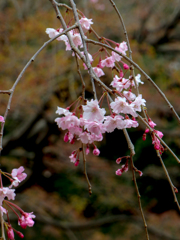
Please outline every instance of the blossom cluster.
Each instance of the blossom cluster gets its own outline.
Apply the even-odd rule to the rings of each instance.
[[[86,145],[86,154],[89,154],[89,146],[91,143],[94,147],[93,154],[98,155],[101,153],[97,148],[94,142],[98,141],[102,141],[104,132],[110,133],[117,129],[122,129],[126,128],[137,127],[138,123],[135,118],[138,116],[137,112],[141,112],[141,107],[145,105],[145,101],[140,93],[137,97],[132,91],[132,88],[144,83],[141,80],[141,76],[139,73],[134,80],[131,75],[128,77],[124,77],[129,69],[128,65],[122,61],[122,55],[126,55],[128,48],[126,42],[118,43],[113,42],[115,45],[114,50],[111,54],[104,50],[105,54],[105,58],[101,56],[102,49],[94,54],[95,58],[99,56],[99,63],[92,67],[95,75],[99,78],[105,75],[104,71],[102,69],[106,67],[111,69],[115,68],[117,64],[122,66],[119,71],[119,76],[114,74],[113,80],[110,85],[114,89],[115,99],[108,104],[110,114],[105,116],[106,110],[100,107],[98,100],[91,99],[90,101],[86,100],[86,105],[79,105],[80,113],[76,109],[72,112],[69,111],[69,108],[65,109],[58,107],[56,113],[62,116],[55,119],[55,120],[59,128],[67,131],[64,137],[64,141],[72,144],[76,141],[80,141]],[[69,31],[69,36],[76,47],[79,48],[83,47],[81,36],[77,29]],[[86,17],[82,17],[79,21],[85,35],[88,32],[93,24],[92,19],[87,19]],[[63,32],[63,27],[56,30],[52,28],[47,28],[46,33],[52,38]],[[77,166],[79,163],[79,155],[80,149],[73,151],[69,159]],[[62,35],[56,39],[59,41],[64,41],[67,51],[71,50],[71,48],[68,37],[66,35]],[[91,64],[92,65],[94,61],[93,57],[88,51],[88,57]],[[84,69],[87,70],[87,66],[83,62]],[[81,51],[82,56],[86,55]],[[110,40],[106,39],[107,43]],[[119,51],[119,54],[115,51]]]
[[[4,172],[1,169],[1,173],[0,177],[1,177],[0,183],[1,181],[0,196],[0,209],[1,215],[5,214],[8,216],[8,212],[7,207],[13,211],[16,215],[18,219],[18,225],[20,225],[24,230],[27,226],[32,227],[34,224],[33,218],[36,216],[32,213],[28,213],[23,211],[20,207],[13,203],[7,200],[15,200],[15,189],[11,189],[14,187],[17,187],[21,181],[22,182],[27,176],[26,172],[25,174],[24,172],[24,168],[22,166],[17,169],[16,168],[12,170],[11,174]],[[8,239],[14,240],[14,231],[16,232],[18,236],[22,238],[24,237],[22,233],[16,230],[11,226],[9,218],[7,217],[8,221],[9,222],[4,221],[4,225],[7,232]],[[6,177],[10,180],[11,184],[7,187],[3,187],[2,179],[2,175]],[[19,211],[20,215],[18,213]]]
[[[86,145],[86,154],[90,153],[89,152],[89,146],[91,143],[94,147],[93,154],[98,156],[100,152],[94,143],[96,141],[102,141],[103,137],[102,134],[106,132],[109,133],[113,132],[116,128],[121,129],[134,127],[134,128],[138,126],[138,123],[135,118],[137,115],[136,111],[141,111],[141,105],[145,105],[145,101],[141,95],[135,96],[135,94],[126,91],[124,94],[124,92],[113,101],[109,105],[109,109],[111,114],[106,116],[106,110],[100,107],[98,101],[91,99],[90,101],[86,100],[86,105],[81,105],[77,108],[81,110],[80,114],[76,109],[72,112],[69,111],[69,108],[66,109],[58,107],[56,113],[62,116],[55,119],[55,121],[60,129],[64,130],[68,130],[64,137],[64,141],[67,142],[69,141],[72,145],[76,140],[82,141],[81,142]],[[79,162],[79,150],[71,152],[73,153],[70,156],[71,161],[77,166]],[[132,100],[127,100],[128,98]]]
[[[154,145],[154,149],[159,151],[160,155],[161,154],[164,152],[164,148],[161,144],[160,139],[159,141],[158,137],[161,138],[163,137],[163,133],[160,131],[154,129],[154,128],[156,125],[149,117],[148,119],[148,123],[149,125],[152,129],[151,138],[152,136],[152,144]],[[146,129],[143,135],[143,138],[142,138],[144,142],[146,139],[146,134],[150,132],[149,128],[146,128]]]
[[[106,115],[106,110],[100,107],[101,97],[99,101],[91,99],[90,101],[84,99],[86,104],[77,106],[80,111],[77,111],[77,107],[73,112],[69,111],[70,108],[65,109],[58,107],[56,113],[62,116],[55,119],[55,120],[59,128],[67,131],[64,137],[64,141],[72,144],[76,141],[80,141],[86,145],[86,154],[89,154],[89,145],[92,144],[94,148],[93,153],[95,155],[99,155],[100,153],[94,142],[98,141],[102,141],[104,133],[109,133],[117,129],[133,128],[138,127],[138,123],[135,118],[138,116],[137,112],[140,112],[145,105],[145,101],[140,93],[137,97],[132,91],[132,89],[137,87],[142,83],[140,74],[134,77],[131,75],[127,76],[130,67],[122,61],[122,56],[126,54],[128,47],[125,41],[118,43],[105,38],[102,39],[107,44],[114,44],[114,51],[108,52],[104,48],[100,48],[99,51],[92,55],[88,52],[89,63],[91,63],[94,74],[99,78],[105,75],[103,68],[110,68],[111,70],[116,69],[118,74],[113,76],[113,79],[110,85],[113,89],[114,98],[110,104],[107,96],[108,105],[110,114]],[[74,28],[74,30],[69,31],[69,39],[66,35],[62,35],[56,39],[65,43],[67,52],[72,49],[69,40],[70,37],[76,47],[81,49],[83,45],[81,36],[78,30]],[[85,35],[88,32],[93,24],[92,19],[87,19],[86,17],[82,17],[79,21]],[[155,134],[156,134],[161,138],[162,136],[159,131],[153,130],[152,136],[154,147],[161,152],[163,152],[163,148]],[[80,148],[77,150],[73,151],[69,157],[76,167],[79,163],[79,154],[82,149]],[[52,28],[47,28],[46,33],[52,38],[63,32],[63,27],[56,30]],[[120,175],[128,170],[128,159],[123,167],[117,170],[115,174]],[[94,59],[100,57],[97,65],[93,66]],[[81,56],[76,53],[77,57],[81,58],[86,54],[81,50]],[[86,63],[83,63],[84,69],[88,70]],[[149,129],[146,130],[142,138],[144,138]],[[101,56],[104,51],[105,57]],[[150,122],[148,126],[152,127]],[[72,56],[76,55],[73,52]]]

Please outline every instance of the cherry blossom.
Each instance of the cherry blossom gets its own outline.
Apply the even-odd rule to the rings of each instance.
[[[126,79],[121,77],[120,78],[116,75],[113,79],[113,80],[110,85],[117,89],[117,91],[121,92],[123,89],[126,89],[130,87],[131,83],[129,80],[130,79]]]
[[[20,181],[20,182],[24,180],[27,176],[27,174],[22,172],[25,170],[23,169],[25,168],[21,166],[21,168],[20,166],[17,170],[16,168],[12,170],[11,174],[13,178],[17,179],[16,178]]]
[[[83,105],[82,108],[83,106],[83,118],[87,120],[101,122],[104,120],[104,116],[106,112],[104,108],[101,109],[98,104],[98,101],[96,100],[91,99],[91,101],[87,101],[87,105]]]
[[[111,57],[107,57],[103,60],[101,60],[101,66],[104,67],[106,66],[107,67],[113,68],[115,66],[114,62],[115,62],[112,56]]]
[[[136,97],[136,95],[130,91],[123,91],[123,95],[130,101],[134,100]]]
[[[79,20],[79,21],[84,32],[88,31],[90,28],[91,24],[93,24],[92,19],[88,19],[85,17],[84,17]]]
[[[97,77],[101,77],[101,76],[105,75],[102,69],[98,67],[93,67],[93,69],[95,73],[97,76]]]
[[[126,52],[128,49],[127,45],[125,41],[124,41],[121,43],[117,45],[119,46],[115,47],[115,51],[116,50],[125,55],[126,55]]]
[[[22,228],[26,228],[27,226],[32,227],[34,225],[34,221],[31,219],[36,217],[33,213],[29,213],[23,212],[21,218],[18,219],[18,226],[19,224]]]
[[[2,116],[0,116],[0,122],[4,122],[4,117]]]
[[[15,199],[15,195],[17,194],[14,193],[15,189],[10,189],[7,187],[2,187],[4,188],[0,188],[0,205],[2,205],[2,203],[5,197],[6,197],[10,200],[14,200]]]
[[[145,83],[143,82],[142,82],[140,78],[142,77],[140,76],[142,75],[138,74],[137,75],[135,78],[137,85],[138,87],[140,83],[143,84]],[[135,84],[133,80],[132,86],[135,87],[137,86]]]
[[[115,52],[112,51],[112,56],[113,60],[119,62],[122,58],[122,56],[121,56]]]
[[[72,115],[72,114],[69,110],[59,107],[57,107],[56,113],[60,115],[66,115],[64,116]]]
[[[148,122],[150,127],[153,128],[157,125],[149,118],[148,117]]]
[[[86,125],[85,123],[84,128],[88,130],[89,132],[94,134],[97,135],[98,135],[102,133],[106,133],[104,132],[106,131],[104,125],[102,123],[91,121],[86,121]]]
[[[106,128],[106,131],[110,133],[111,132],[113,132],[115,128],[121,129],[125,128],[126,125],[122,119],[124,118],[121,115],[117,115],[113,117],[112,116],[108,116],[107,115],[106,120],[104,124]]]
[[[127,103],[125,98],[120,97],[116,97],[118,98],[115,98],[115,102],[112,102],[110,105],[114,113],[119,114],[119,113],[130,114],[134,117],[137,117],[137,113],[134,110],[132,106]]]
[[[142,94],[139,94],[134,101],[135,102],[133,102],[130,104],[133,108],[136,112],[137,111],[141,112],[141,106],[145,106],[145,104],[146,100],[142,99]]]

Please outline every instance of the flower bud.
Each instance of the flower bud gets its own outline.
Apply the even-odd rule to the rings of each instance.
[[[96,156],[98,156],[100,153],[99,149],[95,148],[94,147],[93,154]]]

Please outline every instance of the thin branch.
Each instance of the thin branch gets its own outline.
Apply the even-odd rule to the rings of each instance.
[[[158,150],[156,150],[157,155],[162,165],[164,171],[168,180],[173,193],[174,198],[174,202],[175,202],[180,212],[180,206],[178,200],[176,196],[175,190],[177,191],[176,187],[174,186],[172,182],[168,172],[164,163]]]
[[[0,208],[0,214],[1,228],[2,236],[2,240],[6,240],[4,228],[4,222],[2,210]]]
[[[123,132],[125,136],[126,140],[128,144],[128,148],[129,148],[132,155],[133,157],[135,155],[134,146],[132,143],[132,142],[127,131],[127,129],[123,129]]]
[[[0,94],[6,94],[10,95],[12,91],[10,90],[0,90]]]
[[[141,198],[138,187],[135,174],[135,170],[133,169],[135,169],[133,161],[133,156],[131,153],[130,158],[132,171],[133,179],[136,191],[137,194],[139,207],[141,214],[143,220],[146,233],[146,239],[149,240],[149,236],[148,232],[147,225],[143,211],[141,203]]]
[[[83,142],[82,144],[82,148],[83,158],[84,172],[84,173],[88,186],[90,196],[92,193],[92,189],[91,184],[88,177],[87,173],[86,164],[86,158],[85,151],[84,147],[85,149]]]
[[[78,59],[77,54],[75,54],[76,63],[77,67],[77,71],[80,77],[82,85],[82,97],[84,101],[85,98],[85,83],[83,77],[81,73]]]
[[[77,12],[76,6],[73,0],[70,0],[71,5],[73,10],[75,20],[78,25],[80,35],[81,35],[84,51],[84,54],[86,59],[86,63],[89,73],[91,80],[94,96],[94,99],[97,99],[96,89],[95,88],[93,76],[93,72],[91,64],[89,58],[86,44],[85,40],[85,36],[83,30],[79,21],[79,18]]]

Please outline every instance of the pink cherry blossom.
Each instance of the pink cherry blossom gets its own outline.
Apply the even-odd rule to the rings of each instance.
[[[71,162],[75,163],[76,161],[77,155],[75,151],[73,151],[71,155],[69,157]]]
[[[129,119],[125,119],[124,121],[126,125],[126,128],[130,128],[134,127],[135,128],[139,126],[139,123],[137,121]]]
[[[25,168],[21,166],[21,168],[20,166],[17,170],[16,168],[12,170],[11,174],[13,178],[17,178],[20,182],[24,180],[27,176],[27,174],[22,172],[25,170],[23,169]]]
[[[136,112],[137,111],[141,112],[141,104],[143,106],[147,106],[145,104],[146,100],[142,99],[142,94],[139,94],[134,101],[135,102],[133,102],[130,104],[133,108]]]
[[[106,128],[106,131],[109,132],[113,132],[115,128],[121,129],[125,128],[125,125],[122,119],[123,119],[123,117],[119,115],[117,115],[113,117],[109,116],[106,117],[106,120],[104,124]]]
[[[103,124],[98,122],[90,121],[86,121],[86,125],[85,123],[84,128],[88,130],[91,134],[94,133],[92,134],[98,135],[102,133],[105,133],[105,128]]]
[[[115,47],[115,51],[116,50],[122,53],[122,54],[126,55],[126,52],[128,49],[127,45],[125,41],[122,41],[124,42],[120,43],[118,47]]]
[[[159,131],[155,130],[154,131],[161,139],[163,137],[163,133]]]
[[[104,108],[101,109],[98,104],[98,101],[96,100],[91,99],[91,101],[87,101],[87,105],[82,105],[83,109],[83,118],[87,120],[101,122],[104,120],[104,116],[106,112]]]
[[[82,143],[87,144],[91,144],[93,142],[91,138],[91,134],[87,132],[84,132],[79,135],[79,139],[77,140],[81,140]]]
[[[2,216],[4,212],[6,215],[8,211],[4,208],[1,206],[0,205],[0,209]]]
[[[72,115],[72,114],[69,110],[59,107],[57,107],[56,113],[60,115],[66,115],[64,116]]]
[[[157,125],[149,118],[148,121],[150,127],[153,128]]]
[[[88,55],[90,63],[92,63],[93,62],[93,58],[91,54],[89,52]],[[85,56],[84,52],[81,52],[81,53],[85,58]]]
[[[92,143],[95,141],[102,141],[103,137],[102,134],[97,135],[92,133],[90,136],[91,140],[91,144]]]
[[[116,65],[114,63],[115,61],[112,56],[111,57],[107,57],[103,60],[101,60],[101,66],[104,67],[106,67],[104,66],[112,68]]]
[[[93,69],[95,73],[97,76],[97,77],[101,77],[101,76],[105,75],[102,69],[98,67],[93,67]]]
[[[0,116],[0,122],[4,122],[4,117],[2,116]]]
[[[53,38],[59,34],[60,33],[56,30],[52,28],[47,28],[45,32],[49,35],[49,38]]]
[[[7,187],[2,187],[4,188],[0,188],[0,206],[1,206],[4,199],[6,196],[8,199],[9,200],[14,200],[15,199],[15,195],[17,194],[14,193],[15,189],[10,189]]]
[[[117,89],[117,91],[121,92],[123,89],[126,89],[130,87],[131,83],[129,79],[127,79],[120,77],[120,78],[116,75],[113,79],[113,80],[110,85]]]
[[[132,106],[127,103],[125,98],[117,97],[114,102],[110,103],[110,105],[114,113],[119,114],[119,113],[130,114],[134,117],[137,117],[137,115],[133,108],[132,107]]]
[[[76,47],[81,46],[82,45],[82,41],[81,37],[79,33],[74,33],[72,34],[71,32],[71,36],[72,40]]]
[[[18,219],[18,225],[19,225],[23,228],[25,229],[27,226],[32,227],[34,225],[34,221],[31,219],[37,217],[32,213],[27,213],[23,212],[21,218]]]
[[[138,87],[140,83],[143,84],[145,83],[141,81],[141,76],[142,75],[138,74],[137,75],[135,78],[137,85]],[[134,82],[133,80],[132,85],[133,87],[137,87],[136,86]]]
[[[78,127],[80,123],[79,119],[75,116],[73,115],[69,115],[61,118],[56,118],[55,121],[57,123],[58,127],[62,129],[63,130],[70,129],[68,128],[74,127]]]
[[[130,101],[134,100],[136,97],[136,95],[130,91],[123,91],[123,95]]]
[[[88,19],[85,17],[84,17],[79,20],[79,21],[84,32],[88,31],[90,28],[91,24],[93,24],[92,19]]]
[[[112,56],[113,60],[119,62],[122,58],[122,56],[121,56],[115,52],[112,51]]]

